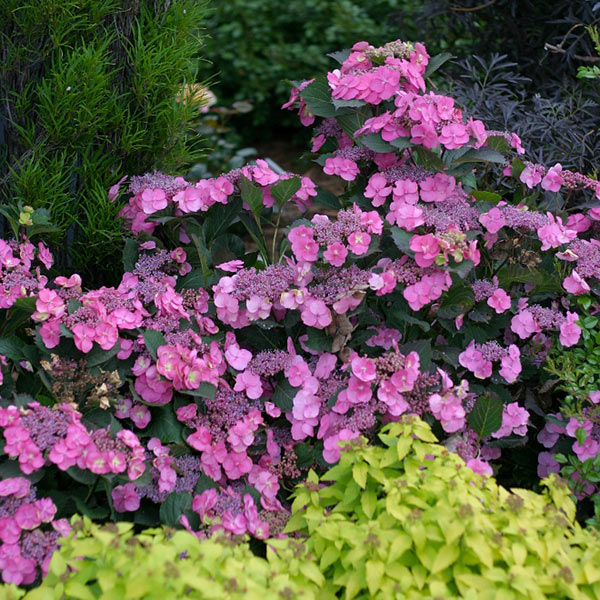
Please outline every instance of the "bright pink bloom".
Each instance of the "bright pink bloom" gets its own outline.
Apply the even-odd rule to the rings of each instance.
[[[136,486],[132,483],[127,483],[124,485],[119,485],[114,488],[111,493],[112,498],[115,511],[118,512],[132,512],[137,510],[140,506],[140,498],[136,490]]]
[[[353,374],[360,380],[364,382],[370,382],[375,380],[376,376],[376,368],[375,364],[371,359],[364,357],[360,357],[357,355],[352,359],[351,364]]]
[[[511,330],[515,333],[522,339],[526,339],[534,333],[540,331],[540,329],[532,314],[529,310],[525,309],[513,317],[511,321]]]
[[[492,437],[497,438],[506,437],[512,434],[523,436],[527,434],[527,425],[529,418],[529,412],[525,409],[519,406],[517,402],[512,402],[505,406],[504,407],[502,419],[502,424],[499,430],[492,434]]]
[[[311,327],[322,329],[331,324],[332,320],[331,312],[321,299],[307,298],[302,307],[301,318],[304,324]]]
[[[560,163],[558,163],[549,169],[544,177],[541,182],[541,187],[546,190],[554,192],[558,192],[563,184],[562,167]]]
[[[579,275],[574,268],[570,276],[566,277],[563,281],[563,285],[564,289],[570,293],[577,295],[583,294],[589,292],[590,288],[586,281]]]
[[[566,320],[561,324],[559,329],[560,331],[559,340],[564,347],[569,347],[577,344],[581,336],[582,330],[576,323],[580,318],[577,313],[568,311],[566,316]]]
[[[440,251],[440,247],[437,240],[433,234],[427,234],[425,235],[413,235],[409,242],[410,247],[415,253],[415,262],[421,267],[425,268],[432,265]]]
[[[353,181],[359,173],[360,171],[355,161],[348,159],[337,157],[332,158],[326,158],[325,165],[323,168],[324,173],[331,175],[337,175],[347,181]]]
[[[377,173],[372,175],[364,192],[364,196],[372,199],[372,205],[376,207],[382,206],[385,203],[386,199],[392,191],[392,187],[387,184],[386,178],[382,173]]]
[[[147,216],[167,207],[167,199],[164,190],[158,188],[156,189],[146,189],[141,193],[140,204],[143,211]]]
[[[371,237],[368,233],[364,232],[353,232],[348,236],[347,241],[349,249],[356,255],[360,256],[366,253],[370,245]]]
[[[520,353],[519,349],[515,344],[511,344],[508,350],[508,354],[501,359],[501,367],[499,373],[509,384],[514,382],[516,380],[522,369],[520,358]]]
[[[323,256],[330,264],[336,267],[341,267],[345,262],[348,252],[346,248],[342,243],[338,242],[333,242],[328,245],[326,251],[324,251]]]
[[[500,209],[495,207],[489,211],[480,215],[479,220],[489,233],[497,233],[506,223],[503,215]]]
[[[466,466],[476,473],[483,475],[493,476],[493,470],[491,466],[485,461],[479,458],[471,458],[466,461]]]
[[[249,399],[257,399],[261,397],[263,393],[263,389],[260,377],[247,370],[242,372],[237,374],[234,390],[238,392],[244,391]]]
[[[487,304],[495,310],[499,314],[503,313],[511,307],[511,301],[510,297],[502,288],[498,288],[487,300]]]

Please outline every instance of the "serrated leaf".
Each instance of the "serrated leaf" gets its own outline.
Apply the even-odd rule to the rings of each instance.
[[[216,386],[208,382],[203,381],[197,389],[184,390],[180,390],[180,393],[197,397],[205,398],[214,399],[216,394]]]
[[[143,332],[143,337],[146,348],[153,358],[156,360],[157,356],[156,352],[158,347],[168,345],[162,333],[155,330],[149,329]]]
[[[429,59],[425,72],[425,77],[429,77],[443,65],[454,57],[453,55],[447,52],[445,52],[434,56]]]
[[[201,269],[195,269],[190,272],[182,278],[179,278],[177,288],[180,289],[197,289],[202,287],[206,284],[206,280],[204,275]]]
[[[226,232],[227,228],[237,220],[242,209],[242,198],[234,198],[223,204],[217,203],[210,208],[204,221],[203,228],[204,236],[207,244],[222,234]]]
[[[0,355],[3,355],[16,362],[23,360],[25,357],[22,348],[27,344],[16,336],[8,336],[0,339]]]
[[[357,108],[366,105],[366,102],[357,99],[345,100],[337,99],[332,97],[332,103],[336,110],[346,108]]]
[[[438,154],[421,146],[414,147],[414,151],[418,164],[428,170],[437,171],[443,171],[446,166]]]
[[[395,149],[399,150],[403,150],[413,146],[413,143],[411,142],[409,137],[399,137],[389,142]]]
[[[134,239],[129,238],[125,240],[125,244],[123,250],[122,259],[123,267],[126,272],[130,272],[134,270],[139,255],[138,242]]]
[[[104,364],[113,357],[120,351],[120,343],[117,341],[110,350],[104,350],[95,342],[91,350],[87,353],[86,358],[87,366],[91,368]]]
[[[431,343],[429,340],[415,340],[404,344],[399,348],[403,355],[407,355],[412,351],[416,351],[420,358],[420,369],[423,373],[428,370],[430,365],[432,352]]]
[[[392,238],[395,244],[401,251],[410,256],[414,256],[414,252],[410,248],[410,241],[414,234],[398,227],[394,225],[391,229]]]
[[[152,419],[149,425],[144,431],[144,435],[151,437],[156,437],[163,443],[182,443],[183,425],[177,419],[171,404],[167,404],[166,406],[152,407]]]
[[[270,188],[270,192],[276,203],[281,207],[293,197],[299,190],[301,186],[301,178],[297,176],[290,178],[281,180]]]
[[[444,318],[452,319],[469,311],[474,306],[474,295],[471,286],[455,284],[444,294],[442,302],[436,313],[439,317]]]
[[[332,103],[331,92],[327,79],[325,75],[321,75],[299,93],[302,98],[303,98],[310,113],[316,116],[328,118],[336,116],[338,113]]]
[[[505,156],[500,152],[488,147],[482,147],[477,149],[473,148],[467,152],[461,157],[455,160],[453,164],[477,162],[489,162],[503,164],[506,160]]]
[[[357,137],[359,143],[372,150],[379,153],[386,153],[393,152],[397,149],[389,143],[383,140],[378,133],[372,133],[362,136]]]
[[[345,133],[352,139],[354,139],[354,133],[363,126],[366,119],[367,118],[358,112],[352,112],[354,113],[344,115],[337,118],[337,122],[342,128]]]
[[[332,52],[327,54],[327,56],[332,58],[340,64],[344,64],[342,63],[349,57],[351,53],[351,49],[343,49],[343,50]]]
[[[252,213],[257,217],[259,216],[264,207],[263,198],[263,192],[259,189],[248,179],[244,176],[241,176],[239,184],[242,200],[249,206]]]
[[[307,330],[308,339],[303,343],[310,349],[316,351],[322,351],[331,352],[332,344],[332,338],[326,335],[324,331],[322,330],[309,327]]]
[[[487,191],[473,190],[471,194],[477,201],[486,202],[496,204],[501,200],[502,200],[502,196],[499,194]]]
[[[340,210],[342,206],[337,196],[331,192],[322,188],[319,188],[317,194],[313,199],[314,203],[324,207],[329,208],[336,210]]]
[[[502,426],[502,421],[503,403],[498,399],[487,396],[481,396],[476,402],[468,416],[468,421],[469,425],[481,438],[486,437],[497,431]]]
[[[290,412],[293,408],[293,400],[299,390],[299,388],[292,386],[286,379],[276,385],[271,401],[284,412]]]
[[[161,504],[159,513],[161,522],[162,523],[168,526],[175,527],[180,526],[180,518],[184,513],[192,508],[192,495],[188,492],[171,492]]]
[[[501,269],[497,274],[499,282],[499,286],[508,290],[513,283],[521,283],[534,285],[533,294],[542,293],[561,292],[562,288],[561,282],[546,271],[542,269],[528,269],[519,265],[510,265]]]

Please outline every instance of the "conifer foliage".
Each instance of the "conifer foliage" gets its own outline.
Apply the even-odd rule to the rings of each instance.
[[[183,86],[194,81],[201,45],[201,29],[206,3],[194,0],[175,0],[164,2],[149,0],[41,0],[37,1],[7,0],[0,5],[0,40],[2,72],[0,78],[0,182],[0,200],[4,203],[46,208],[60,232],[53,241],[62,248],[62,264],[101,281],[107,278],[106,266],[121,252],[122,236],[116,214],[119,208],[107,198],[106,188],[123,174],[142,173],[155,167],[177,172],[197,158],[198,150],[192,147],[190,136],[185,135],[199,105],[178,100]]]

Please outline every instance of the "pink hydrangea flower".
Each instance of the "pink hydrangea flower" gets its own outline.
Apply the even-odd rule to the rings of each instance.
[[[137,493],[135,484],[131,483],[128,483],[124,485],[119,485],[114,488],[111,493],[114,508],[116,512],[132,512],[138,510],[140,506],[140,498]]]
[[[301,318],[303,323],[308,326],[322,329],[331,324],[332,320],[331,312],[321,299],[307,298],[302,307]]]
[[[511,307],[511,301],[510,297],[502,288],[498,288],[487,300],[487,304],[495,310],[499,314],[503,313]]]
[[[521,436],[527,435],[527,425],[529,418],[529,412],[525,409],[519,406],[517,402],[513,402],[503,407],[502,424],[499,430],[492,434],[492,437],[497,438],[505,437],[514,434]]]
[[[563,184],[562,167],[559,162],[547,171],[541,182],[541,187],[546,190],[554,192],[558,192]]]
[[[343,244],[339,242],[333,242],[328,245],[326,250],[324,251],[323,256],[332,266],[339,267],[343,266],[345,262],[348,252],[347,248]]]
[[[500,209],[495,207],[489,211],[480,215],[479,220],[489,233],[496,234],[506,223],[504,217]]]
[[[323,169],[324,173],[330,175],[337,175],[347,181],[353,181],[360,172],[359,168],[356,162],[350,159],[338,157],[334,157],[332,158],[327,158]]]
[[[577,313],[568,311],[566,316],[566,320],[561,324],[559,329],[560,333],[559,338],[561,344],[565,347],[569,347],[577,344],[581,336],[582,332],[581,328],[576,323],[580,318]]]
[[[471,458],[466,461],[466,466],[476,473],[483,475],[493,476],[493,470],[491,466],[486,461],[479,458]]]
[[[263,393],[263,389],[260,377],[247,370],[242,372],[237,374],[234,390],[238,392],[244,391],[249,399],[257,399],[261,397]]]
[[[575,295],[578,295],[586,293],[590,291],[590,288],[586,281],[579,275],[574,268],[570,275],[563,280],[563,286],[566,291]]]
[[[511,321],[511,330],[515,333],[522,339],[526,339],[534,333],[540,331],[540,329],[532,314],[529,310],[525,309],[513,317]]]
[[[349,249],[356,255],[360,256],[366,253],[370,245],[371,237],[368,233],[364,232],[353,232],[348,236],[347,241]]]
[[[324,439],[323,457],[325,461],[331,464],[339,461],[340,457],[340,442],[354,439],[360,435],[360,434],[349,429],[342,429],[337,433]]]
[[[425,268],[431,266],[434,262],[440,251],[440,247],[437,240],[433,234],[428,234],[424,235],[413,235],[409,243],[410,249],[415,252],[415,262],[421,267]]]

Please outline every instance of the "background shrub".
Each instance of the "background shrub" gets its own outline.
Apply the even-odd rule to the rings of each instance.
[[[132,3],[119,0],[46,0],[25,5],[17,0],[6,0],[0,8],[0,37],[3,49],[0,94],[3,118],[0,122],[0,141],[4,142],[0,167],[0,200],[48,209],[61,234],[54,239],[64,245],[60,262],[94,281],[110,278],[111,266],[121,253],[120,222],[115,218],[118,208],[105,196],[108,187],[126,173],[141,173],[158,166],[174,172],[198,158],[191,141],[185,134],[198,106],[175,100],[184,84],[194,80],[201,42],[199,36],[206,4],[195,0],[177,0],[166,4],[144,0]]]

